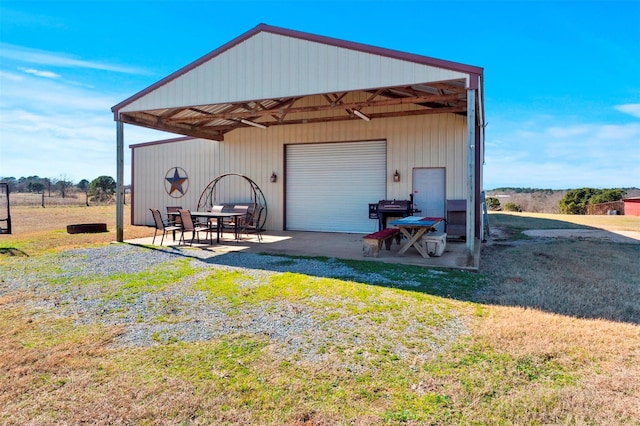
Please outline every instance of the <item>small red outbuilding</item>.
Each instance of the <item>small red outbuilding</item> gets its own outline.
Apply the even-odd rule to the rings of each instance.
[[[624,215],[640,216],[640,197],[634,197],[630,198],[623,199],[624,205]]]

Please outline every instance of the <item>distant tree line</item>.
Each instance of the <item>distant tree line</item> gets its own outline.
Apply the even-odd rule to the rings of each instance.
[[[530,194],[535,193],[552,194],[559,190],[547,189],[533,188],[505,187],[496,188],[491,190],[491,192],[506,193],[516,193],[521,194],[519,193]]]
[[[606,189],[584,188],[565,190],[558,190],[527,188],[509,188],[505,187],[487,191],[486,205],[489,210],[496,210],[519,212],[524,211],[531,212],[577,214],[586,214],[587,206],[597,204],[618,201],[626,197],[640,196],[640,188],[624,188]]]
[[[582,188],[568,191],[564,198],[560,201],[559,205],[561,213],[570,214],[586,214],[587,206],[595,204],[604,203],[622,200],[626,196],[626,191],[622,189],[604,189]]]
[[[41,178],[37,176],[14,178],[16,177],[0,177],[0,181],[8,183],[10,193],[35,193],[50,197],[54,194],[58,194],[63,199],[73,192],[81,192],[85,194],[87,203],[90,201],[103,203],[111,200],[115,194],[116,190],[116,182],[111,176],[100,176],[91,181],[83,179],[75,183],[65,175],[58,178]]]

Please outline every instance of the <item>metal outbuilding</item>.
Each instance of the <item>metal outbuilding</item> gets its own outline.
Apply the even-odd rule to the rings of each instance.
[[[623,199],[624,206],[623,211],[623,215],[636,216],[640,216],[640,197],[631,197]]]
[[[367,232],[367,204],[383,199],[407,199],[410,193],[426,215],[445,215],[446,200],[466,200],[467,247],[471,256],[480,233],[480,198],[484,142],[483,69],[478,67],[260,24],[251,30],[111,108],[117,122],[118,194],[122,195],[123,181],[124,123],[177,133],[188,137],[132,145],[132,224],[148,224],[151,218],[147,210],[178,203],[194,209],[202,188],[215,177],[228,172],[247,175],[261,187],[270,209],[266,229],[350,232]],[[188,177],[188,190],[181,188],[179,200],[164,185]],[[117,239],[123,241],[122,200],[118,200]]]

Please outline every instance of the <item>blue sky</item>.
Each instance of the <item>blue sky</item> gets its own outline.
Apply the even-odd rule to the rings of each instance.
[[[347,1],[252,1],[88,0],[66,1],[0,0],[0,176],[65,178],[74,182],[103,175],[115,176],[115,125],[110,107],[261,23],[483,67],[485,71],[486,154],[485,189],[508,186],[562,189],[582,187],[640,187],[640,0],[566,1]],[[173,136],[129,125],[125,126],[125,146]],[[130,165],[128,148],[125,163],[125,182],[129,182]]]

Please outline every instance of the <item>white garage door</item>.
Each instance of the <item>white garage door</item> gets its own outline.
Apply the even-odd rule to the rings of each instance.
[[[386,180],[386,141],[369,141],[365,142],[333,143],[288,145],[286,149],[286,226],[288,230],[304,230],[311,231],[368,233],[374,231],[376,226],[368,217],[368,204],[385,198]]]

